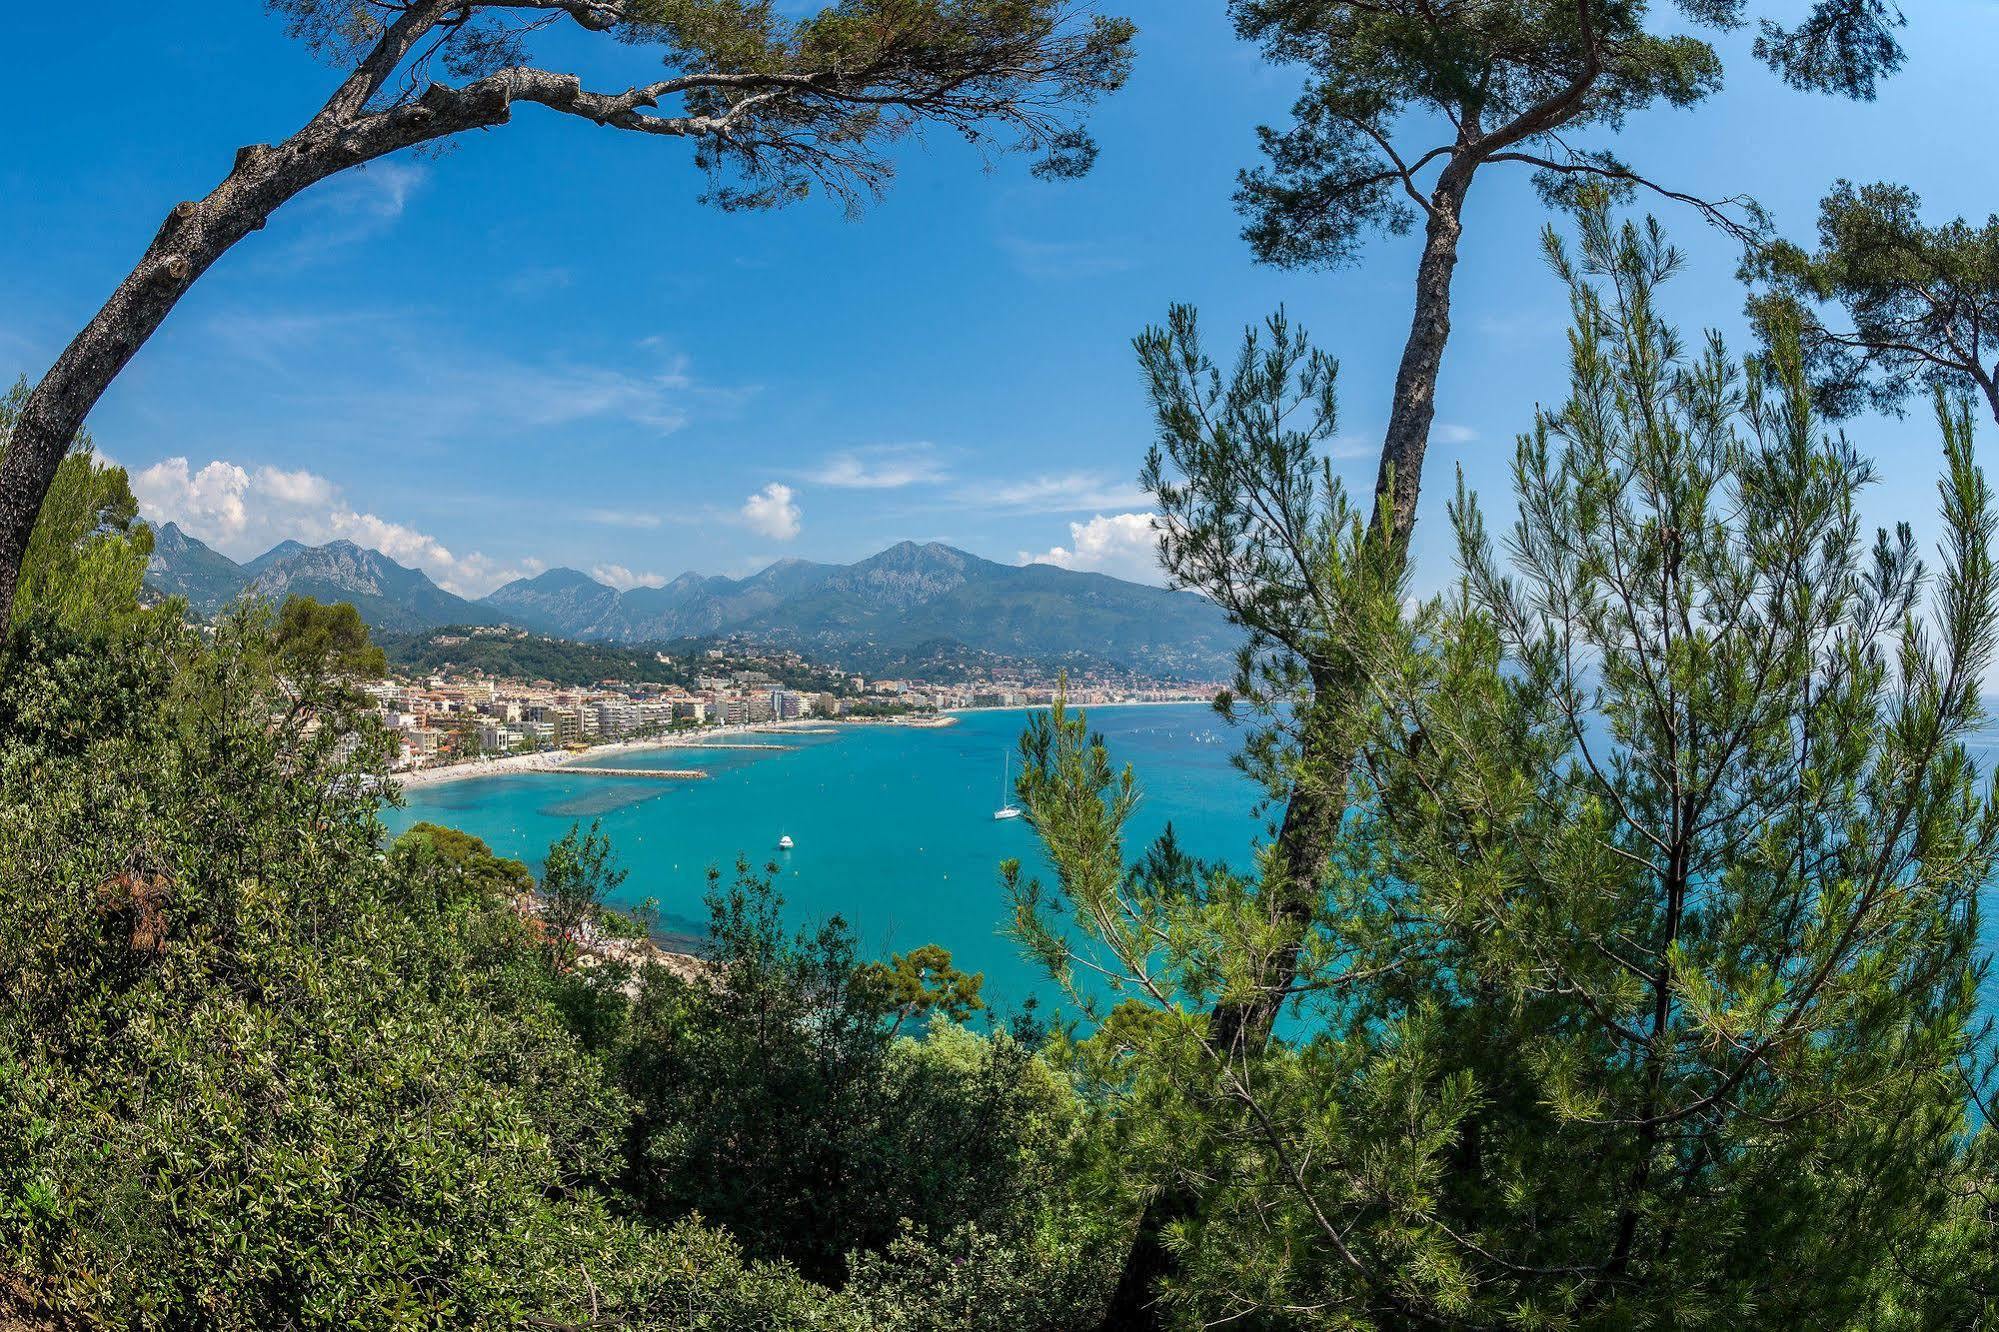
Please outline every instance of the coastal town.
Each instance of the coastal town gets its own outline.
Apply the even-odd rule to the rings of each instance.
[[[1075,706],[1209,701],[1219,686],[1119,674],[1054,675],[1025,670],[946,682],[917,678],[871,678],[817,665],[790,651],[745,654],[717,648],[689,662],[685,684],[606,680],[588,686],[508,678],[474,668],[416,672],[400,669],[365,686],[394,742],[392,768],[406,779],[427,780],[482,772],[505,759],[509,766],[532,766],[535,758],[552,761],[606,747],[691,742],[735,730],[807,723],[868,722],[909,725],[947,725],[956,711],[1047,706],[1060,693]]]

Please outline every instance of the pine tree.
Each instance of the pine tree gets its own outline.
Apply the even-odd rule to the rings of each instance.
[[[1572,396],[1519,441],[1513,477],[1521,514],[1501,546],[1463,485],[1451,509],[1464,574],[1449,596],[1398,609],[1392,584],[1360,579],[1327,602],[1320,632],[1344,651],[1361,686],[1332,869],[1295,936],[1270,908],[1271,851],[1249,872],[1193,863],[1166,844],[1127,866],[1121,834],[1138,789],[1077,717],[1061,709],[1029,730],[1023,796],[1058,874],[1048,886],[1008,869],[1021,935],[1084,995],[1089,967],[1120,1003],[1075,1055],[1108,1107],[1106,1170],[1135,1188],[1166,1176],[1199,1200],[1164,1230],[1175,1270],[1162,1289],[1173,1318],[1251,1326],[1805,1327],[1855,1325],[1937,1298],[1888,1262],[1931,1273],[1989,1234],[1975,1209],[1967,1072],[1977,1061],[1978,898],[1999,849],[1999,814],[1967,749],[1999,627],[1993,500],[1973,458],[1969,407],[1941,398],[1943,563],[1926,571],[1908,527],[1865,541],[1855,503],[1873,467],[1817,418],[1793,340],[1742,366],[1714,336],[1689,349],[1657,312],[1657,290],[1681,262],[1655,225],[1613,227],[1600,208],[1586,215],[1576,256],[1549,236],[1550,259],[1573,291]],[[1266,1041],[1218,1040],[1217,1007],[1260,991],[1270,951],[1296,944],[1298,963]]]

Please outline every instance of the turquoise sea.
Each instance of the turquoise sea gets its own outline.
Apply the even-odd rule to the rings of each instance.
[[[1032,995],[1049,1005],[1060,1000],[1056,988],[1002,933],[1007,914],[996,867],[1009,856],[1045,871],[1033,834],[1023,822],[992,820],[1002,800],[1002,762],[1015,751],[1027,711],[965,713],[950,727],[841,726],[834,735],[771,733],[734,739],[791,748],[756,751],[660,749],[589,762],[596,766],[706,769],[708,780],[671,781],[535,774],[473,779],[410,791],[406,809],[382,811],[392,833],[423,820],[454,826],[483,838],[498,853],[537,865],[547,846],[575,823],[600,819],[629,875],[618,897],[623,905],[654,898],[668,930],[700,935],[705,929],[704,893],[708,866],[732,867],[738,855],[776,863],[789,919],[804,926],[838,913],[852,926],[863,953],[877,955],[932,942],[948,947],[961,968],[985,973],[987,999],[1006,1013]],[[1169,820],[1190,853],[1244,866],[1260,828],[1254,787],[1228,762],[1240,737],[1205,704],[1105,707],[1088,711],[1116,761],[1133,764],[1143,796],[1131,826],[1134,849],[1153,839]],[[793,851],[776,849],[784,834],[795,840]]]
[[[863,953],[876,956],[933,941],[950,949],[961,968],[985,973],[987,998],[1004,1013],[1032,995],[1047,1005],[1060,1002],[1058,990],[1002,933],[1007,918],[996,867],[1010,856],[1046,874],[1033,834],[1021,821],[995,822],[990,815],[1002,800],[1002,760],[1014,751],[1027,711],[965,713],[949,728],[847,726],[830,735],[774,734],[738,738],[776,746],[767,751],[677,749],[648,751],[593,763],[602,766],[707,769],[710,780],[674,781],[535,775],[474,779],[411,791],[406,809],[382,811],[392,833],[422,819],[461,828],[486,840],[497,852],[538,865],[545,848],[575,822],[601,819],[629,876],[618,898],[625,905],[655,899],[667,930],[699,936],[705,929],[704,893],[708,866],[732,867],[739,853],[757,864],[775,860],[790,920],[804,926],[838,913],[853,927]],[[1137,851],[1171,821],[1189,852],[1246,869],[1252,841],[1268,833],[1251,784],[1229,764],[1241,736],[1202,704],[1098,708],[1088,714],[1118,763],[1132,763],[1142,792],[1128,851]],[[1986,949],[1999,948],[1999,906],[1987,897]],[[1984,983],[1985,1010],[1999,1016],[1999,973]],[[1982,767],[1999,759],[1999,748],[1978,746]],[[788,834],[796,849],[780,852],[775,843]]]

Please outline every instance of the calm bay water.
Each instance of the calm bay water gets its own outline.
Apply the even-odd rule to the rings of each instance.
[[[679,749],[649,751],[608,761],[608,766],[707,769],[711,779],[685,782],[537,775],[477,779],[411,791],[406,809],[382,811],[392,833],[423,819],[460,828],[486,840],[496,852],[537,865],[547,846],[574,824],[600,818],[629,877],[618,896],[620,905],[655,899],[667,929],[699,936],[707,924],[702,900],[709,865],[730,869],[740,853],[758,865],[775,860],[789,920],[805,926],[839,913],[853,927],[864,954],[879,955],[934,941],[950,949],[961,968],[985,972],[987,997],[1004,1012],[1032,995],[1054,1003],[1057,990],[1003,933],[1007,914],[996,867],[1010,856],[1047,875],[1034,836],[1022,821],[995,822],[990,814],[1002,802],[1002,759],[1014,751],[1027,711],[968,713],[947,729],[851,726],[830,735],[773,734],[745,739],[793,748],[764,751]],[[1203,704],[1096,708],[1089,720],[1105,736],[1115,762],[1133,764],[1143,796],[1131,825],[1130,853],[1143,848],[1170,820],[1188,852],[1247,869],[1252,839],[1269,831],[1255,813],[1256,792],[1227,761],[1241,738]],[[1984,933],[1988,950],[1999,944],[1999,910],[1988,897]],[[1986,977],[1984,1009],[1999,1016],[1999,975]],[[1986,770],[1999,754],[1984,735],[1976,757]],[[782,835],[794,838],[795,850],[776,849]]]
[[[537,865],[547,846],[573,824],[600,818],[629,877],[617,897],[623,905],[655,898],[667,929],[699,935],[705,928],[704,893],[708,866],[732,867],[737,855],[778,863],[788,919],[803,926],[839,913],[853,927],[864,954],[878,954],[932,942],[950,948],[959,967],[985,973],[987,997],[1007,1011],[1032,994],[1053,1003],[1057,990],[1002,932],[1007,914],[996,867],[1009,856],[1046,875],[1034,836],[1021,820],[997,822],[990,816],[1002,801],[1002,761],[1013,752],[1028,715],[1023,711],[969,713],[945,729],[850,725],[831,735],[771,734],[737,738],[794,748],[769,751],[666,749],[623,756],[615,767],[706,768],[710,779],[685,782],[535,775],[475,779],[410,791],[407,809],[382,811],[392,833],[425,819],[481,836],[498,853]],[[1153,839],[1169,820],[1189,852],[1244,867],[1262,823],[1255,815],[1256,791],[1227,761],[1240,739],[1205,704],[1100,708],[1088,714],[1118,762],[1134,765],[1143,796],[1130,828],[1133,850]],[[791,852],[775,848],[783,834],[796,842]]]

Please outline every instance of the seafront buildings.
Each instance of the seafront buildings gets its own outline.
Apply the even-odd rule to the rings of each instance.
[[[719,726],[744,726],[796,720],[911,717],[958,709],[1026,707],[1051,703],[1060,684],[1023,675],[945,683],[913,679],[868,679],[859,675],[838,677],[836,687],[812,692],[788,687],[764,670],[732,669],[697,675],[691,688],[605,681],[589,689],[452,673],[380,680],[365,686],[397,743],[395,767],[406,770],[494,755],[573,748]],[[1214,686],[1125,679],[1112,683],[1083,678],[1069,681],[1066,696],[1080,706],[1118,702],[1206,700],[1214,695]]]

